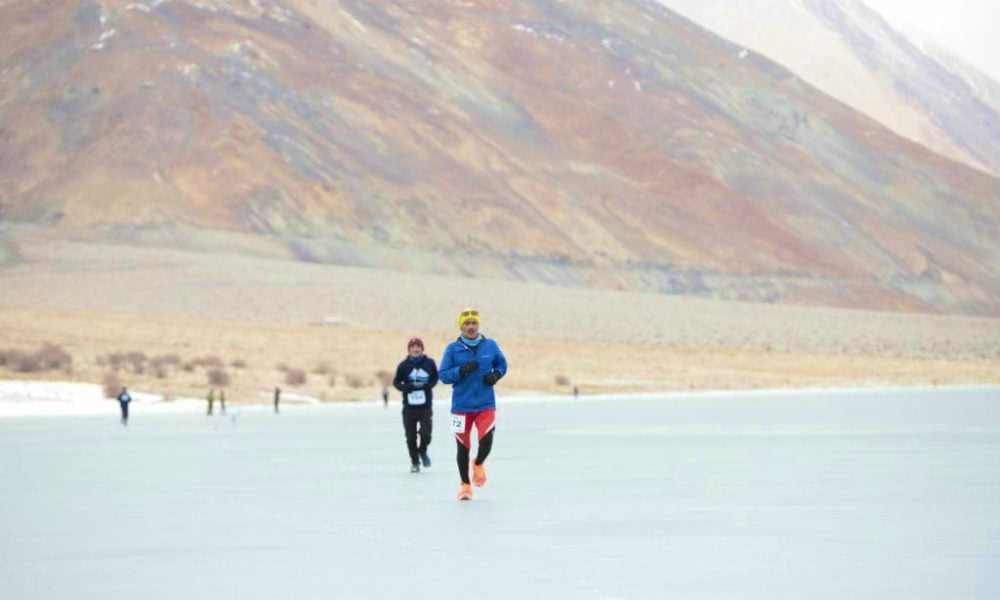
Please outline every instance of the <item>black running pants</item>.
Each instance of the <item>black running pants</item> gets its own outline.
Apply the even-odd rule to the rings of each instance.
[[[407,447],[412,464],[420,464],[419,456],[426,452],[431,440],[433,424],[431,407],[404,407],[402,414]]]

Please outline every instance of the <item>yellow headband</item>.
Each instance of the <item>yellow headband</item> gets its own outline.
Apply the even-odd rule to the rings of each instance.
[[[460,329],[466,321],[473,320],[479,323],[480,319],[479,311],[475,309],[466,309],[459,313],[458,318],[458,325]]]

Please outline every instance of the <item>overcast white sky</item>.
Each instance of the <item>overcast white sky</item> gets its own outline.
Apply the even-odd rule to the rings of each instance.
[[[929,39],[936,42],[1000,82],[1000,0],[862,0],[879,12],[896,28],[913,37],[918,32],[924,32]]]

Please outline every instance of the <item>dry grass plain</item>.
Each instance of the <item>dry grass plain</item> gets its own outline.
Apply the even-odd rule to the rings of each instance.
[[[31,350],[46,342],[62,345],[73,355],[72,372],[19,373],[0,365],[0,377],[100,382],[112,370],[105,359],[111,353],[141,352],[148,358],[175,354],[182,363],[138,373],[127,367],[116,374],[133,389],[182,396],[203,396],[209,386],[206,367],[182,367],[203,357],[219,357],[230,380],[227,397],[233,402],[268,402],[273,387],[326,400],[358,400],[378,397],[377,371],[392,370],[405,353],[405,340],[417,334],[425,339],[430,355],[439,358],[445,344],[457,334],[453,315],[466,304],[479,307],[484,313],[483,332],[500,342],[512,366],[505,390],[568,393],[575,384],[582,392],[690,390],[892,384],[1000,383],[1000,319],[726,302],[652,294],[575,288],[300,263],[271,258],[69,241],[23,231],[16,239],[21,260],[0,270],[0,349]],[[304,385],[287,385],[281,365],[307,372]]]

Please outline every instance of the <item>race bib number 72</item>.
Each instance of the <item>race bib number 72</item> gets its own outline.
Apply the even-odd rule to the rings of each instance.
[[[462,414],[451,414],[451,428],[454,433],[464,433],[466,424],[466,415]]]

